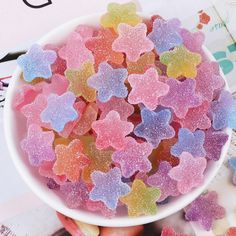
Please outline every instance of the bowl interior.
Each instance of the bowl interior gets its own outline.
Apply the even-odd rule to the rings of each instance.
[[[5,131],[5,135],[10,153],[13,161],[20,174],[24,180],[36,195],[43,201],[56,210],[74,219],[88,223],[102,226],[117,227],[123,227],[144,224],[158,220],[168,216],[178,211],[183,208],[191,202],[206,189],[206,187],[214,177],[222,164],[230,143],[231,133],[231,129],[226,129],[227,134],[230,136],[228,141],[223,148],[220,160],[216,162],[210,161],[205,172],[204,183],[199,187],[193,190],[188,194],[173,198],[169,204],[158,206],[158,214],[151,216],[141,216],[136,218],[132,218],[125,216],[126,212],[119,211],[117,216],[111,219],[106,218],[101,215],[83,210],[79,210],[69,209],[55,192],[47,188],[44,179],[38,174],[37,170],[31,167],[26,156],[22,151],[20,147],[20,142],[25,135],[25,126],[26,128],[25,120],[20,113],[13,110],[12,105],[14,93],[22,82],[19,79],[21,72],[20,68],[18,67],[13,75],[7,94],[4,112]],[[50,32],[38,41],[39,44],[44,45],[49,43],[58,44],[62,43],[65,40],[69,33],[73,31],[78,24],[85,24],[93,26],[97,26],[99,21],[100,14],[81,17],[64,24]],[[207,49],[204,49],[209,58],[214,61],[214,59]],[[146,16],[139,14],[145,18]],[[223,73],[222,76],[224,78]]]

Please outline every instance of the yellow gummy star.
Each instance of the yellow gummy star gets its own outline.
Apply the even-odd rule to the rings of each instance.
[[[160,61],[167,66],[167,73],[168,77],[177,78],[180,76],[183,76],[189,78],[195,78],[197,74],[197,68],[196,68],[201,62],[201,55],[196,53],[191,52],[184,46],[177,46],[179,47],[175,47],[173,51],[169,51],[164,53],[160,55]]]
[[[77,96],[83,96],[85,100],[89,101],[87,102],[92,102],[96,100],[96,90],[95,90],[87,85],[87,82],[88,78],[94,74],[95,74],[94,66],[93,65],[90,61],[87,61],[83,63],[79,70],[67,69],[65,73],[65,75],[69,81],[70,82],[69,89],[72,92]]]
[[[101,25],[105,28],[112,28],[116,31],[118,26],[120,23],[124,23],[134,26],[141,22],[141,17],[136,14],[136,6],[134,3],[130,2],[130,3],[123,4],[111,3],[108,5],[107,11],[109,11],[104,15],[102,16],[100,21]]]
[[[161,193],[159,189],[158,188],[150,187],[146,187],[142,180],[136,179],[133,183],[131,192],[127,195],[123,197],[120,198],[120,201],[127,205],[128,209],[128,215],[130,216],[151,215],[155,215],[157,211],[157,207],[156,203],[159,198]]]

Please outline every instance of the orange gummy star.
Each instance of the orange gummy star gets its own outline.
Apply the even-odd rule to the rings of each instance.
[[[79,180],[81,171],[84,167],[88,165],[90,161],[89,161],[88,157],[83,154],[83,146],[81,141],[77,139],[74,139],[68,146],[64,145],[57,145],[55,149],[56,156],[57,158],[55,163],[53,167],[53,170],[56,175],[66,175],[67,179],[73,182],[75,182]]]
[[[69,81],[70,81],[69,90],[75,94],[77,96],[83,96],[85,100],[89,101],[87,102],[92,102],[96,100],[96,90],[95,90],[87,85],[87,82],[88,78],[94,74],[95,74],[93,63],[89,61],[87,61],[83,63],[79,70],[67,69],[65,73],[66,76]]]

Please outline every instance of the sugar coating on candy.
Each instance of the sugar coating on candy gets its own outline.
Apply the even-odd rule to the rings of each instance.
[[[28,130],[27,137],[21,141],[21,148],[27,153],[29,161],[32,166],[38,166],[44,161],[53,161],[55,158],[55,153],[52,146],[53,145],[54,135],[53,131],[46,131],[44,132],[41,127],[35,124],[31,124],[28,128]]]
[[[200,105],[201,101],[199,97],[195,94],[195,87],[196,83],[195,81],[191,79],[187,79],[183,81],[182,82],[171,78],[166,81],[167,85],[169,85],[169,92],[164,96],[160,99],[160,104],[163,106],[172,108],[176,116],[181,119],[185,117],[187,113],[189,108],[196,107]]]
[[[174,120],[181,124],[181,126],[187,128],[191,131],[193,132],[194,131],[197,129],[201,129],[203,130],[207,129],[211,127],[211,121],[207,114],[210,105],[208,101],[204,101],[200,106],[192,108],[189,109],[186,115],[183,119],[180,119],[176,117]]]
[[[92,181],[94,185],[94,186],[89,194],[89,198],[94,201],[102,201],[108,208],[112,210],[116,209],[118,202],[119,198],[123,196],[128,194],[130,190],[130,187],[126,184],[121,181],[121,173],[119,168],[115,167],[106,173],[104,173],[100,171],[94,171],[92,174]]]
[[[140,23],[134,27],[123,23],[120,23],[118,27],[118,31],[119,37],[114,41],[112,45],[112,49],[117,52],[121,52],[125,53],[128,60],[131,61],[137,61],[142,53],[149,52],[154,48],[154,46],[152,42],[146,35],[147,31],[147,27],[144,23]]]
[[[75,209],[84,206],[89,197],[89,192],[87,187],[83,181],[79,181],[74,183],[72,182],[67,182],[60,186],[60,192],[65,201],[66,205],[70,208]]]
[[[128,102],[132,104],[137,104],[141,103],[145,105],[148,109],[153,110],[159,105],[160,96],[161,97],[167,94],[169,90],[169,86],[168,85],[164,83],[159,81],[159,77],[157,72],[155,68],[150,68],[143,74],[132,74],[128,76],[128,80],[132,88],[132,89],[129,94],[128,98]]]
[[[51,50],[43,50],[41,46],[37,44],[34,44],[28,51],[26,54],[19,56],[17,60],[17,64],[19,65],[23,72],[23,77],[26,82],[32,82],[35,78],[39,78],[49,79],[52,75],[51,66],[55,61],[57,56],[55,52]]]
[[[124,83],[128,75],[128,74],[127,70],[123,68],[121,69],[115,69],[106,62],[102,62],[99,66],[98,71],[97,73],[89,78],[87,82],[90,87],[96,90],[97,90],[97,99],[101,102],[106,102],[110,100],[113,96],[121,98],[125,98],[127,96],[128,92],[128,91]]]
[[[132,188],[129,194],[125,196],[120,198],[121,202],[127,205],[128,209],[128,215],[131,216],[149,215],[153,215],[157,213],[157,208],[156,203],[158,200],[160,196],[160,190],[157,188],[151,187],[147,187],[141,180],[137,179],[135,179],[132,184]]]
[[[224,218],[225,214],[225,209],[217,203],[218,197],[217,193],[215,191],[211,191],[204,195],[202,195],[192,202],[185,210],[185,216],[186,220],[191,221],[197,221],[204,229],[208,231],[212,228],[214,221],[220,219]]]
[[[88,165],[90,161],[89,161],[88,157],[84,155],[83,150],[83,146],[81,141],[77,139],[75,139],[67,146],[62,144],[55,147],[56,159],[55,163],[53,167],[53,170],[56,175],[65,175],[70,182],[75,182],[79,180],[80,178],[81,171],[84,167]]]
[[[84,62],[78,70],[69,70],[71,69],[66,70],[65,74],[70,83],[69,87],[69,91],[73,92],[76,96],[82,96],[86,101],[91,102],[95,101],[96,99],[96,93],[95,89],[91,88],[87,83],[88,79],[95,73],[94,67],[92,63],[93,62],[87,61],[85,62]]]
[[[174,228],[173,228],[169,226],[166,226],[162,229],[161,236],[189,236],[186,234],[179,234],[175,232]]]
[[[160,57],[160,61],[165,65],[167,66],[167,73],[168,77],[177,78],[181,76],[183,76],[189,78],[195,78],[197,75],[197,67],[201,62],[201,55],[196,53],[191,52],[184,46],[178,46],[174,48],[174,50],[162,53]]]
[[[66,45],[59,50],[59,56],[65,60],[66,60],[67,65],[67,69],[79,69],[82,64],[87,61],[91,61],[92,63],[94,62],[94,58],[92,52],[86,48],[84,40],[80,34],[76,32],[72,32],[68,37],[66,44]]]
[[[86,41],[86,47],[93,52],[96,66],[97,65],[104,61],[109,61],[107,62],[118,64],[122,64],[124,60],[124,56],[123,53],[117,52],[115,52],[112,48],[112,44],[114,41],[118,36],[112,29],[101,29],[98,34],[98,36],[91,38]]]
[[[157,147],[161,141],[161,140],[166,139],[168,139],[174,137],[175,133],[174,129],[169,125],[171,117],[171,113],[170,110],[166,109],[157,112],[148,110],[147,108],[143,108],[141,111],[142,122],[136,126],[134,132],[136,136],[141,137],[145,139],[155,147]]]
[[[160,202],[164,201],[167,197],[172,196],[178,196],[179,194],[179,192],[177,188],[177,181],[174,180],[170,178],[170,177],[168,174],[172,167],[169,162],[163,161],[159,164],[159,166],[158,171],[153,175],[149,176],[147,181],[148,185],[159,188],[161,192],[161,195],[159,199],[158,198],[158,202]]]
[[[205,135],[204,131],[200,130],[198,130],[194,132],[192,132],[186,128],[182,128],[179,130],[178,137],[178,142],[171,147],[171,154],[175,156],[180,157],[182,152],[186,152],[190,153],[193,157],[204,157],[206,156],[206,152],[204,148]]]
[[[155,63],[155,54],[152,52],[147,52],[140,56],[140,58],[135,62],[131,62],[133,61],[126,60],[128,73],[131,74],[142,74],[146,72],[147,68],[154,65]]]
[[[124,4],[112,3],[108,4],[107,11],[107,13],[106,14],[102,16],[100,22],[102,27],[107,28],[112,28],[115,30],[117,30],[117,28],[120,23],[125,23],[134,26],[141,22],[142,21],[141,17],[136,14],[136,7],[135,3],[130,2]]]
[[[177,186],[178,190],[181,194],[185,194],[189,192],[194,188],[199,186],[203,183],[204,179],[204,175],[203,174],[205,170],[207,165],[207,160],[203,157],[194,158],[191,154],[187,152],[183,152],[180,156],[180,162],[178,166],[174,167],[170,170],[168,174],[172,179],[177,181]]]
[[[125,140],[125,145],[123,149],[121,150],[115,151],[112,155],[112,159],[114,163],[118,163],[119,164],[121,169],[122,175],[123,176],[127,178],[131,177],[136,171],[140,171],[146,173],[150,171],[152,167],[148,157],[151,153],[153,148],[151,144],[147,143],[148,142],[139,143],[133,138],[128,136]]]
[[[225,235],[223,236],[235,236],[236,234],[236,227],[230,227],[227,231]]]
[[[92,125],[93,130],[95,131],[97,135],[96,142],[96,147],[101,150],[102,149],[108,148],[110,146],[118,150],[123,149],[125,145],[125,137],[133,131],[134,125],[130,122],[120,120],[120,116],[118,112],[114,111],[110,111],[103,120],[99,120],[95,121]]]
[[[78,115],[78,114],[74,108],[73,105],[75,101],[75,95],[71,92],[66,92],[60,96],[53,94],[49,95],[48,99],[47,100],[47,105],[40,115],[42,121],[46,123],[50,123],[50,124],[55,131],[60,132],[64,129],[65,125],[70,121],[77,119]]]
[[[213,99],[214,91],[223,87],[224,85],[224,81],[220,74],[218,62],[203,62],[199,67],[197,72],[196,81],[196,92],[203,100],[212,101]]]
[[[75,32],[79,33],[81,37],[82,37],[85,42],[92,37],[93,37],[95,29],[94,28],[94,27],[86,25],[80,24],[82,25],[78,25],[75,30]]]
[[[89,165],[84,168],[82,173],[82,177],[85,182],[91,182],[91,174],[95,171],[107,172],[110,170],[110,166],[112,162],[111,156],[112,156],[113,151],[107,150],[98,150],[96,147],[95,142],[95,138],[91,136],[82,136],[80,139],[83,144],[84,148],[84,153],[86,154],[90,161]]]
[[[160,54],[182,44],[183,42],[180,32],[181,23],[179,19],[175,18],[167,21],[162,19],[158,19],[154,20],[153,25],[152,31],[151,32],[148,36],[152,41],[154,44],[157,53]]]
[[[211,105],[210,111],[213,119],[213,123],[212,125],[215,130],[219,130],[228,127],[235,129],[236,127],[236,101],[231,94],[231,93],[225,90],[222,90],[218,99],[218,100],[212,102]]]
[[[101,111],[100,119],[104,119],[107,114],[112,110],[116,111],[119,113],[121,120],[125,120],[134,113],[134,108],[132,105],[125,101],[125,99],[121,98],[112,97],[108,102],[104,103],[97,101],[98,106]]]
[[[229,137],[226,133],[220,131],[208,130],[205,133],[204,150],[205,148],[206,154],[206,158],[210,160],[217,161],[220,159],[221,153],[223,147],[227,141]]]
[[[233,171],[233,179],[232,180],[234,185],[236,185],[236,157],[231,157],[229,160],[229,165]]]

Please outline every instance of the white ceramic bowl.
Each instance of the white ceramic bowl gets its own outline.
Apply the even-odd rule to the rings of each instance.
[[[14,73],[9,87],[7,93],[4,112],[5,135],[8,147],[13,161],[18,171],[24,180],[36,195],[43,201],[54,209],[74,219],[91,224],[102,226],[117,227],[123,227],[143,224],[155,221],[166,217],[178,211],[186,206],[201,194],[216,175],[224,160],[230,143],[231,135],[231,130],[227,128],[226,132],[229,136],[229,139],[223,148],[220,160],[216,162],[210,161],[205,172],[204,182],[200,187],[193,189],[190,193],[172,199],[170,203],[158,206],[158,212],[156,215],[148,216],[142,216],[135,218],[131,218],[121,213],[114,218],[110,219],[104,217],[98,214],[82,210],[69,209],[56,193],[49,189],[48,189],[42,177],[40,177],[36,170],[31,167],[25,155],[20,148],[20,141],[25,135],[25,129],[26,125],[23,116],[12,108],[13,96],[18,87],[22,83],[19,78],[22,71],[18,66]],[[92,15],[78,18],[60,26],[47,34],[36,43],[43,45],[50,43],[60,43],[64,41],[69,33],[73,31],[78,24],[86,24],[94,26],[98,25],[100,14]],[[209,52],[206,48],[204,49],[210,60],[214,60],[213,56]],[[224,78],[223,72],[222,77]]]

